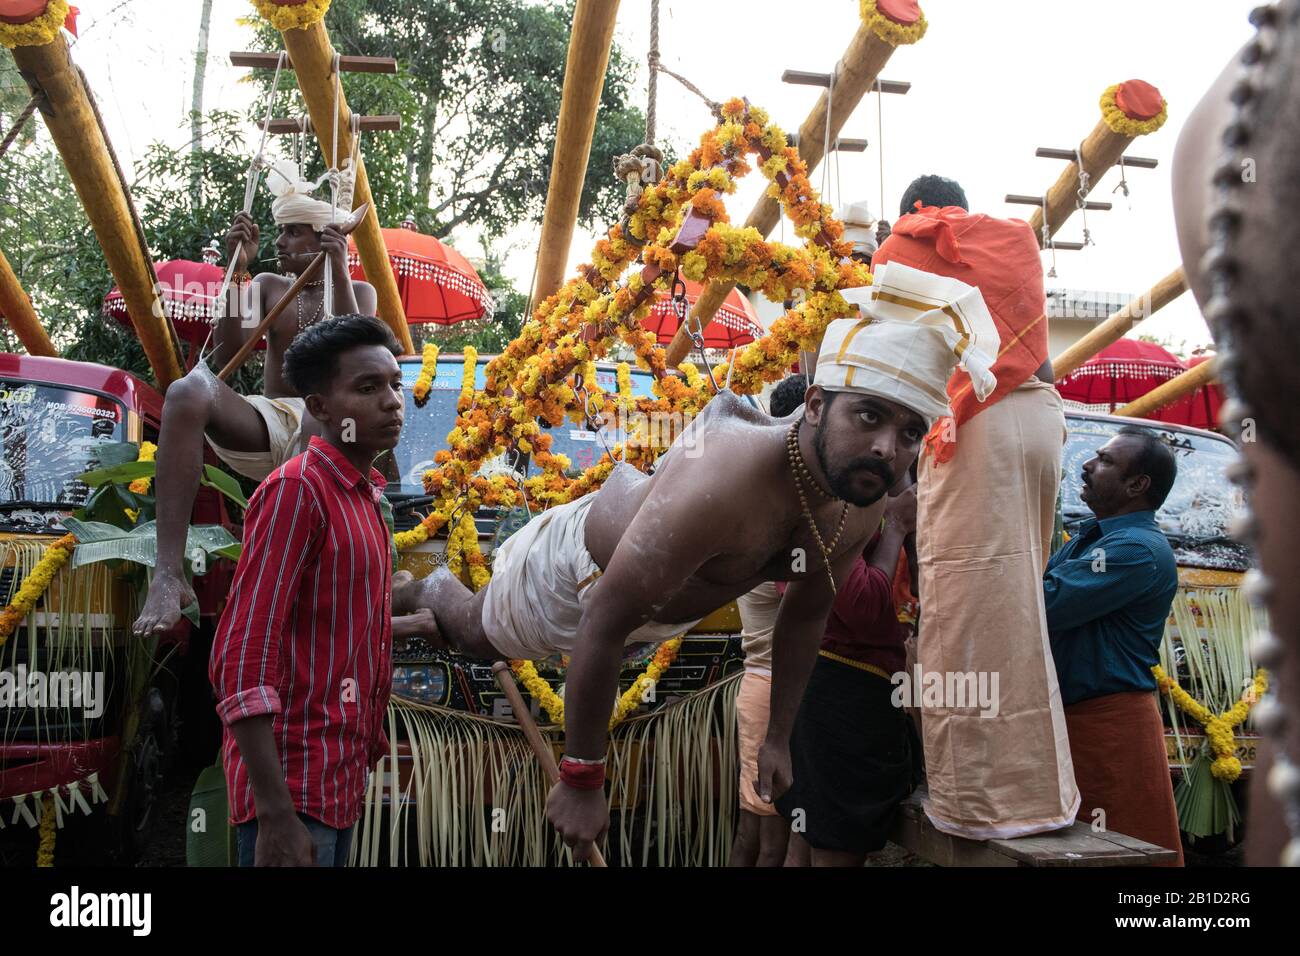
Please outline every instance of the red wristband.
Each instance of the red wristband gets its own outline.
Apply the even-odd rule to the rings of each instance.
[[[561,759],[559,766],[561,782],[570,787],[580,790],[602,790],[605,782],[605,767],[604,763],[594,764],[583,764],[572,760],[566,756]]]

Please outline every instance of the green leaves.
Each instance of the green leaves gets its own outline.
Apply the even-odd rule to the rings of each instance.
[[[248,503],[236,479],[220,469],[211,465],[205,465],[200,481],[202,485],[217,490],[228,499],[243,509],[247,508]]]
[[[157,566],[157,531],[155,521],[144,522],[128,531],[106,523],[69,518],[64,521],[66,529],[77,537],[78,545],[72,554],[71,566],[75,568],[100,561],[113,560],[127,561],[150,567]],[[240,543],[225,529],[219,526],[189,527],[184,554],[194,574],[204,574],[213,559],[222,557],[238,560],[241,548]]]

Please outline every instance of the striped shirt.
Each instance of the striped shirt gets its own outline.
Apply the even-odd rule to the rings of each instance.
[[[256,816],[250,777],[228,725],[263,713],[274,715],[273,732],[291,799],[298,811],[338,829],[353,825],[361,815],[368,774],[388,746],[383,727],[392,679],[390,585],[392,569],[387,531],[379,506],[385,481],[373,468],[367,481],[330,443],[313,436],[307,451],[284,464],[257,487],[246,510],[242,553],[235,572],[230,597],[215,636],[209,671],[225,730],[223,758],[232,824],[245,823]]]

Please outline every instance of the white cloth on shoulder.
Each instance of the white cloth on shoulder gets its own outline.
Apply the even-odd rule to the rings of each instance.
[[[950,413],[946,387],[957,364],[969,371],[977,398],[983,401],[994,389],[997,381],[991,370],[1001,339],[979,289],[952,278],[935,275],[890,261],[875,272],[873,285],[841,290],[844,299],[860,307],[863,319],[839,319],[828,325],[818,357],[814,383],[830,390],[864,393],[894,401],[920,414],[929,424]]]

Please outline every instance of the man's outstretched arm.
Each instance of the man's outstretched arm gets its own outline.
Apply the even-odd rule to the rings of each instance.
[[[680,488],[693,480],[688,467],[673,475],[674,485],[662,484],[648,496],[619,543],[579,623],[566,684],[566,756],[597,761],[606,755],[607,727],[616,694],[623,647],[629,634],[651,619],[666,602],[716,550],[710,529],[720,525],[700,520],[698,484],[688,496]],[[547,806],[548,817],[579,860],[584,860],[609,823],[604,790],[579,790],[562,783],[553,788]]]

